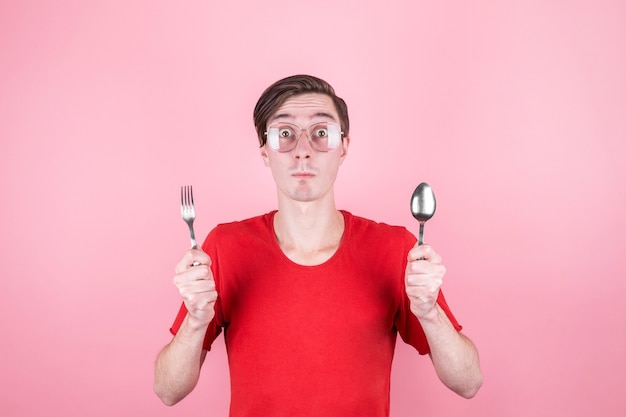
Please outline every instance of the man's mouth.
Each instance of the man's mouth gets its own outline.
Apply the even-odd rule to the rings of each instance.
[[[300,172],[296,172],[292,173],[292,176],[296,178],[304,178],[302,179],[310,178],[314,176],[314,174],[309,172],[305,172],[299,171]]]

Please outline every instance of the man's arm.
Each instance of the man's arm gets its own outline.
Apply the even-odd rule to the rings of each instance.
[[[176,334],[172,340],[159,354],[156,361],[155,371],[154,390],[158,397],[167,405],[174,405],[190,393],[196,386],[207,351],[203,349],[203,342],[209,324],[215,315],[214,306],[217,299],[217,293],[214,280],[210,269],[211,261],[207,254],[199,250],[189,250],[177,265],[174,281],[182,297],[188,312]]]
[[[430,356],[437,374],[441,381],[450,389],[465,398],[471,398],[476,395],[483,382],[483,378],[480,368],[477,350],[471,340],[455,329],[443,310],[437,304],[435,313],[431,319],[421,318],[420,322],[428,340],[431,352]]]
[[[156,361],[154,385],[154,390],[158,397],[168,406],[176,404],[188,395],[196,386],[207,351],[202,349],[202,345],[205,331],[194,329],[188,323],[188,316],[183,322],[175,337],[159,354]]]
[[[477,349],[468,338],[456,330],[442,309],[437,303],[438,296],[445,272],[445,268],[441,263],[441,258],[429,245],[415,245],[409,253],[405,281],[407,294],[410,300],[412,313],[418,318],[427,338],[430,348],[430,355],[438,376],[445,385],[458,394],[466,398],[471,398],[477,393],[483,382],[483,377],[480,368]]]

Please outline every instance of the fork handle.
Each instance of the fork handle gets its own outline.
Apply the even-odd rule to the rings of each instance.
[[[192,244],[191,249],[196,249],[198,248],[193,232],[193,228],[191,227],[190,226],[191,234],[191,242]],[[200,263],[196,261],[194,261],[192,265],[193,267],[200,265]]]
[[[189,228],[191,244],[191,248],[193,249],[197,249],[197,244],[194,231],[193,226],[191,222],[188,223]]]
[[[191,249],[197,249],[198,247],[195,237],[193,226],[191,223],[188,223],[190,233],[191,243]],[[200,265],[200,263],[196,261],[194,261],[192,265],[193,267]]]
[[[191,249],[197,249],[198,247],[197,243],[195,239],[194,230],[193,232],[193,228],[190,224],[189,229],[190,227],[191,241]],[[200,263],[196,261],[194,261],[192,265],[193,267],[200,265]]]

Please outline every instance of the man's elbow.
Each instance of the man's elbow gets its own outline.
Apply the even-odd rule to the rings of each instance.
[[[165,397],[159,396],[163,404],[169,407],[173,406],[179,402],[181,400],[168,397]]]
[[[155,384],[154,387],[154,391],[158,398],[167,406],[172,406],[176,404],[181,401],[184,397],[163,389],[159,385]]]
[[[481,387],[483,383],[483,378],[482,374],[475,378],[471,383],[465,384],[462,388],[454,390],[457,394],[466,399],[470,399],[476,396]]]

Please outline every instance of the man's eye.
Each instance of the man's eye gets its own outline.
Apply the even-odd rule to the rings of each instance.
[[[288,129],[282,129],[280,130],[279,131],[279,136],[284,138],[286,137],[290,137],[291,135],[291,131]]]
[[[328,133],[326,129],[318,129],[315,134],[316,134],[317,137],[325,137],[329,134]]]

